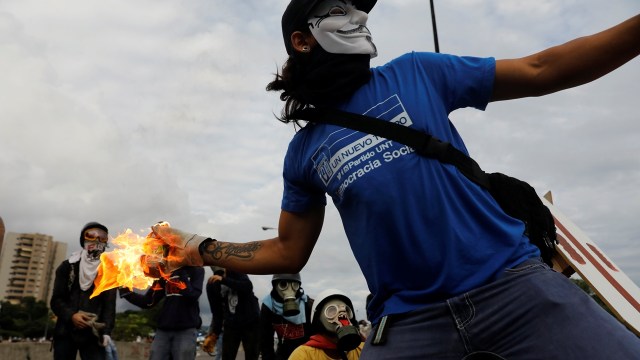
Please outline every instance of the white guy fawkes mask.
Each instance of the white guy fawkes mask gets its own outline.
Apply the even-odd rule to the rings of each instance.
[[[352,4],[351,0],[328,0],[319,2],[311,12],[308,22],[310,26],[311,33],[325,51],[335,54],[369,54],[372,58],[377,56],[377,50],[371,39],[371,35],[366,25],[368,17],[367,13],[359,10]]]

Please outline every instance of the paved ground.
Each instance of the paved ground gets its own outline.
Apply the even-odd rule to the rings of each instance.
[[[23,359],[40,360],[52,359],[53,355],[50,351],[51,343],[45,343],[28,342],[10,343],[5,341],[0,344],[0,359],[5,360],[19,360]],[[121,360],[148,360],[148,354],[149,344],[144,343],[124,342],[116,342],[119,358]],[[214,358],[201,350],[197,350],[196,359],[208,359],[213,360]],[[244,353],[241,347],[236,358],[238,360],[244,360]]]
[[[196,355],[196,359],[209,359],[213,360],[214,358],[207,353],[199,349]],[[236,357],[236,360],[243,360],[245,359],[244,352],[242,348],[242,346],[239,347],[238,353]]]

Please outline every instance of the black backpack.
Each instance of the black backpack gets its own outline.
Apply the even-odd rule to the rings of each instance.
[[[542,202],[535,191],[528,183],[501,173],[485,173],[475,161],[449,143],[438,139],[429,134],[398,124],[363,115],[327,108],[308,108],[294,112],[294,117],[312,122],[332,124],[371,134],[402,143],[411,147],[420,155],[436,159],[444,163],[455,165],[467,178],[488,190],[505,213],[524,222],[525,226],[525,232],[532,244],[536,245],[540,250],[543,261],[552,267],[552,259],[557,241],[554,220],[550,211]]]

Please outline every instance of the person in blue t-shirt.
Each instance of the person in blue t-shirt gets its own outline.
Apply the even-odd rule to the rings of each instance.
[[[640,351],[640,341],[563,276],[540,261],[540,252],[525,235],[523,222],[505,214],[488,192],[461,174],[456,167],[415,154],[412,148],[389,140],[328,124],[302,124],[295,112],[310,107],[338,109],[391,121],[434,135],[466,153],[464,142],[447,116],[456,109],[471,107],[483,110],[490,102],[544,95],[594,81],[640,54],[640,15],[599,33],[583,37],[519,59],[498,59],[416,52],[401,55],[383,66],[370,68],[370,58],[378,54],[366,21],[377,0],[291,0],[282,18],[282,29],[288,60],[266,90],[281,92],[284,107],[279,120],[304,127],[293,137],[284,160],[284,189],[277,237],[270,239],[244,243],[225,242],[154,225],[155,234],[172,246],[169,267],[208,264],[253,274],[300,272],[309,258],[323,226],[327,194],[339,212],[352,249],[373,295],[367,310],[374,327],[362,354],[362,359],[411,358],[459,359],[474,354],[492,354],[513,360],[532,356],[542,359],[635,358]]]

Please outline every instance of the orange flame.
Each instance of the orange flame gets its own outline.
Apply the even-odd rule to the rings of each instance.
[[[179,281],[170,280],[170,273],[163,271],[162,266],[156,267],[154,272],[149,267],[149,263],[155,261],[159,263],[163,261],[165,245],[162,241],[150,236],[145,237],[135,234],[130,228],[123,233],[119,235],[110,242],[117,247],[113,251],[102,253],[97,275],[94,281],[95,287],[90,299],[107,290],[120,287],[143,289],[147,289],[158,278],[163,278],[180,289],[184,289],[186,285]]]

